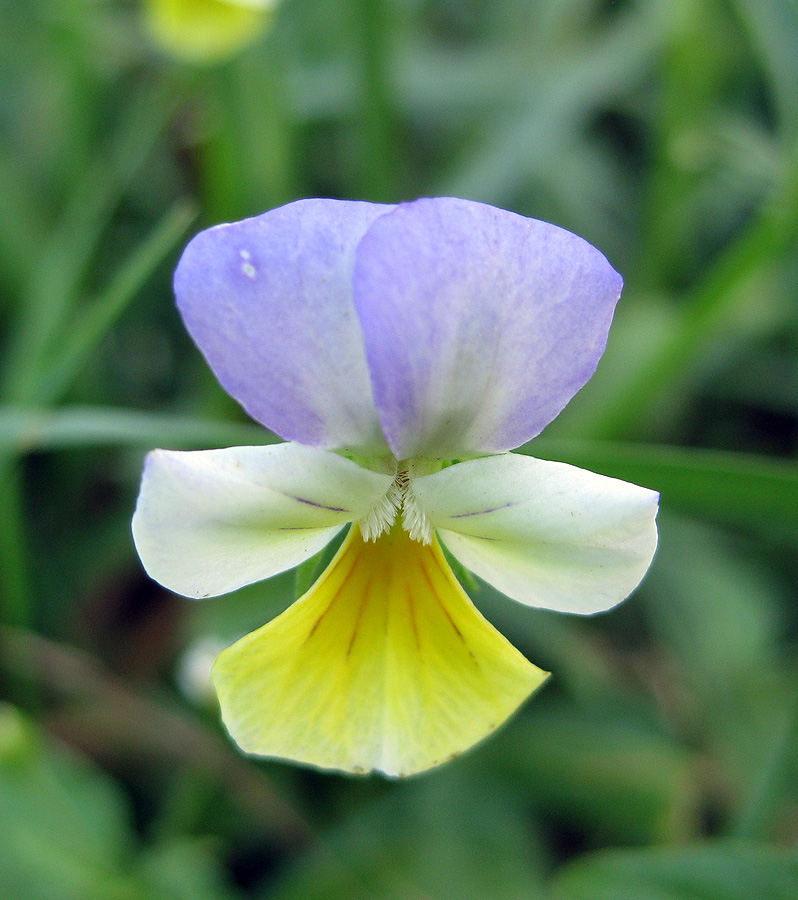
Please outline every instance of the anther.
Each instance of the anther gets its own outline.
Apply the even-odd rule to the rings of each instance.
[[[390,488],[363,519],[358,522],[365,541],[374,541],[382,534],[390,529],[394,523],[398,513],[402,511],[402,526],[411,538],[424,544],[430,544],[432,540],[432,530],[428,520],[417,500],[407,468],[399,465]]]

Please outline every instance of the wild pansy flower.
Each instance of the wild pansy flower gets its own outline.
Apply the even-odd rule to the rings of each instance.
[[[278,0],[145,0],[145,11],[148,28],[154,39],[165,51],[187,62],[204,64],[224,61],[255,40],[267,23]]]
[[[221,653],[212,673],[226,727],[244,751],[348,771],[407,775],[435,766],[473,745],[503,722],[546,678],[482,617],[458,583],[440,547],[506,596],[530,606],[589,615],[615,606],[635,588],[648,568],[656,546],[657,493],[567,465],[507,452],[536,436],[590,378],[603,351],[622,280],[596,248],[558,227],[474,202],[443,198],[390,206],[329,200],[302,200],[242,222],[214,227],[192,239],[174,276],[178,304],[188,329],[225,389],[257,420],[287,440],[281,444],[192,452],[154,451],[148,458],[133,526],[137,549],[149,574],[171,590],[195,598],[222,594],[296,566],[317,553],[349,523],[353,523],[339,551],[313,587],[284,613]]]

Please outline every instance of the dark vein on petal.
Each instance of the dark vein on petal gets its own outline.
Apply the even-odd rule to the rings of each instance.
[[[501,505],[477,511],[467,512],[453,515],[449,518],[456,519],[487,514],[516,505],[514,502],[510,501]]]
[[[414,600],[412,595],[412,591],[408,590],[407,593],[407,600],[412,630],[414,635],[416,646],[419,651],[421,648],[420,637],[419,633]]]
[[[349,657],[355,643],[367,602],[369,598],[369,594],[371,589],[372,579],[367,584],[356,615],[353,631],[346,652],[346,657]]]
[[[316,631],[323,620],[327,615],[338,600],[346,588],[354,570],[357,566],[359,562],[359,557],[356,557],[335,593],[329,603],[324,610],[319,616],[305,639],[305,644],[309,640]]]
[[[420,563],[420,567],[433,595],[450,624],[457,635],[476,664],[478,665],[477,661],[464,636],[455,622],[435,588],[423,560]]]
[[[349,510],[343,508],[326,505],[296,495],[288,494],[283,495],[302,503],[317,508],[335,512],[349,512]]]

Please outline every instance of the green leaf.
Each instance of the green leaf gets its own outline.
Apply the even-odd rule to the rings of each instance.
[[[434,771],[419,779],[384,788],[385,796],[362,808],[328,833],[325,842],[301,858],[260,896],[265,900],[399,900],[452,897],[458,900],[485,900],[491,898],[522,900],[540,896],[542,859],[536,844],[535,828],[521,797],[497,783],[482,769],[471,770],[468,759]]]
[[[545,694],[513,722],[512,731],[503,732],[496,740],[502,745],[497,748],[498,764],[515,778],[539,808],[596,838],[638,842],[683,839],[696,832],[696,810],[699,790],[690,753],[647,723],[645,714],[633,705],[622,710],[617,702],[595,703],[590,713],[547,700]]]
[[[643,597],[650,622],[662,646],[681,661],[688,681],[703,693],[710,709],[725,714],[720,699],[732,696],[738,699],[743,688],[776,666],[775,651],[779,629],[779,595],[776,585],[764,574],[755,557],[749,556],[739,542],[707,526],[664,514],[660,523],[661,538],[657,556],[646,582]],[[783,600],[788,603],[791,595],[785,590]]]
[[[668,662],[671,679],[681,696],[672,704],[671,715],[686,723],[694,740],[706,748],[718,767],[734,779],[736,790],[724,799],[723,834],[743,839],[758,839],[783,833],[791,805],[795,800],[795,739],[798,717],[796,713],[795,670],[780,653],[784,612],[792,604],[793,592],[767,572],[752,548],[733,536],[694,522],[662,515],[659,553],[639,597],[655,644]]]
[[[235,896],[225,885],[221,869],[210,848],[197,842],[177,841],[154,847],[138,855],[125,799],[116,783],[87,761],[46,740],[27,719],[11,706],[0,705],[0,845],[3,849],[0,870],[0,897],[16,900],[154,900],[167,897],[177,900],[231,900]]]
[[[590,435],[605,438],[622,438],[639,431],[641,424],[654,422],[657,412],[678,393],[700,362],[736,319],[751,308],[752,289],[757,279],[772,277],[772,270],[781,264],[787,252],[791,252],[798,229],[798,153],[793,149],[782,162],[782,170],[770,195],[761,205],[751,223],[723,247],[712,264],[695,283],[685,297],[678,327],[664,334],[659,345],[595,415]]]
[[[208,841],[175,841],[154,848],[142,855],[141,878],[151,893],[151,898],[168,898],[172,900],[232,900],[240,895],[227,886],[214,852]]]
[[[798,30],[798,7],[790,0],[734,0],[733,6],[749,32],[750,38],[761,59],[772,86],[772,91],[783,125],[794,135],[798,126],[798,56],[795,52],[795,37]]]
[[[47,744],[30,724],[13,708],[2,705],[0,712],[0,841],[3,859],[0,869],[0,896],[22,900],[96,900],[138,898],[138,894],[128,891],[118,875],[117,867],[130,848],[131,835],[124,801],[115,784],[87,763]]]
[[[762,846],[719,843],[686,848],[663,848],[604,852],[581,859],[565,868],[554,881],[552,900],[755,900],[793,900],[798,894],[798,856],[793,852]]]

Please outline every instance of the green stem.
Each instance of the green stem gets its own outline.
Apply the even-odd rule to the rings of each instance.
[[[276,40],[270,40],[262,53],[245,55],[234,69],[235,85],[236,115],[241,137],[241,147],[253,212],[259,212],[288,202],[298,196],[297,169],[290,123],[284,103],[285,89],[280,49]]]
[[[392,59],[391,44],[392,22],[386,0],[355,0],[359,31],[362,93],[360,99],[359,137],[362,149],[362,166],[360,190],[364,197],[373,201],[395,201],[399,199],[397,187],[401,182],[400,159],[397,122],[389,67]]]
[[[260,51],[247,53],[216,73],[211,84],[211,112],[214,122],[214,129],[199,151],[205,201],[204,213],[211,222],[230,221],[258,214],[294,199],[299,193],[290,121],[284,103],[283,69],[276,40],[269,40]]]
[[[30,626],[32,617],[32,593],[28,560],[21,470],[19,461],[3,455],[0,459],[0,616],[5,623],[19,627]]]

